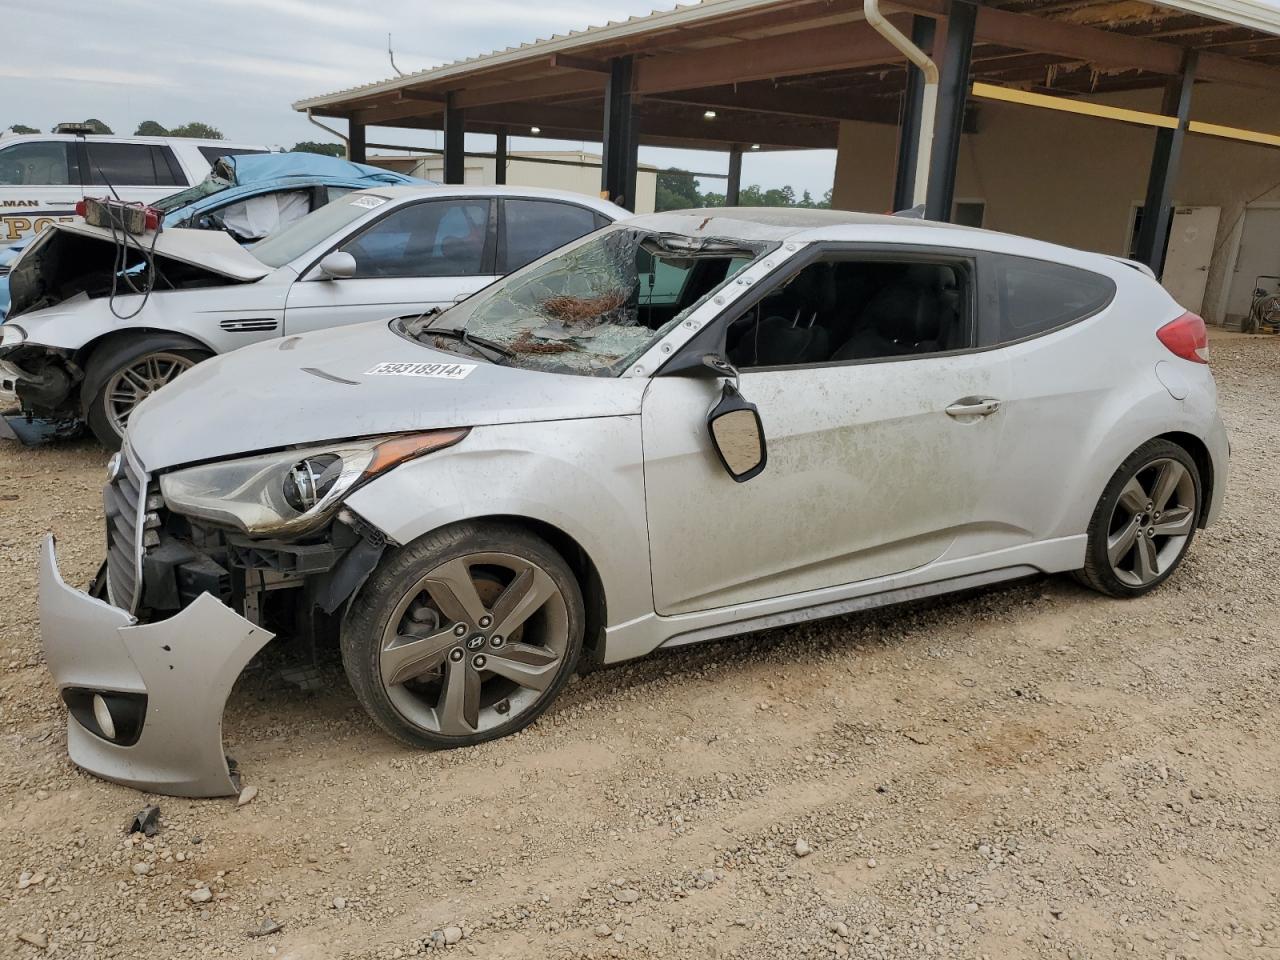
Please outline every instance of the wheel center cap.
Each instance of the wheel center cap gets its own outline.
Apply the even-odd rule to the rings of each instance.
[[[466,641],[466,648],[471,651],[475,651],[484,647],[486,642],[486,637],[482,634],[475,634]]]

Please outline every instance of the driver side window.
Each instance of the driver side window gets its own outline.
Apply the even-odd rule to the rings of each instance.
[[[970,298],[972,271],[967,261],[948,257],[912,259],[842,257],[822,258],[791,275],[730,325],[727,338],[728,359],[741,369],[909,358],[971,347]]]
[[[355,257],[357,268],[355,278],[388,277],[446,277],[483,275],[489,229],[490,201],[485,198],[470,200],[420,202],[402,207],[377,222],[339,248]]]

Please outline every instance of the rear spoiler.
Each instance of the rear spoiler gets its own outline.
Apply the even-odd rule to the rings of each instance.
[[[1155,274],[1149,266],[1141,262],[1132,259],[1111,255],[1105,255],[1111,260],[1131,268],[1141,273],[1151,279],[1156,280]]]

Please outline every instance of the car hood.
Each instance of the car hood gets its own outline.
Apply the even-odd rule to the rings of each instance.
[[[256,344],[203,362],[141,404],[131,417],[127,441],[148,471],[277,448],[356,437],[439,428],[631,415],[638,414],[647,380],[562,375],[495,365],[475,357],[430,349],[396,334],[385,321],[374,321]]]
[[[110,229],[92,226],[81,220],[69,223],[54,223],[35,237],[13,261],[9,272],[11,299],[9,314],[15,317],[38,305],[42,308],[62,302],[72,295],[66,292],[66,282],[116,259],[116,241]],[[239,245],[232,237],[220,231],[167,228],[156,234],[147,234],[133,238],[134,242],[151,252],[161,265],[166,260],[181,262],[235,282],[255,282],[268,275],[272,270]]]

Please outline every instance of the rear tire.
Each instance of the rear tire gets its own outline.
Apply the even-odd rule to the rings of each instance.
[[[1126,459],[1108,482],[1089,523],[1085,567],[1075,574],[1080,582],[1111,597],[1132,598],[1148,593],[1166,580],[1181,563],[1194,538],[1201,511],[1202,483],[1197,464],[1185,449],[1169,441],[1158,439],[1145,443]]]
[[[86,421],[99,442],[110,450],[119,450],[123,439],[124,427],[138,403],[194,365],[212,356],[211,352],[196,345],[189,339],[172,335],[146,334],[102,346],[92,354],[87,364],[82,394],[86,403]]]
[[[519,527],[462,523],[431,533],[390,554],[375,570],[352,605],[342,626],[341,649],[345,671],[360,703],[381,728],[400,742],[419,748],[449,748],[480,743],[514,733],[535,720],[547,709],[576,669],[583,643],[585,612],[579,585],[562,557],[546,542]]]

